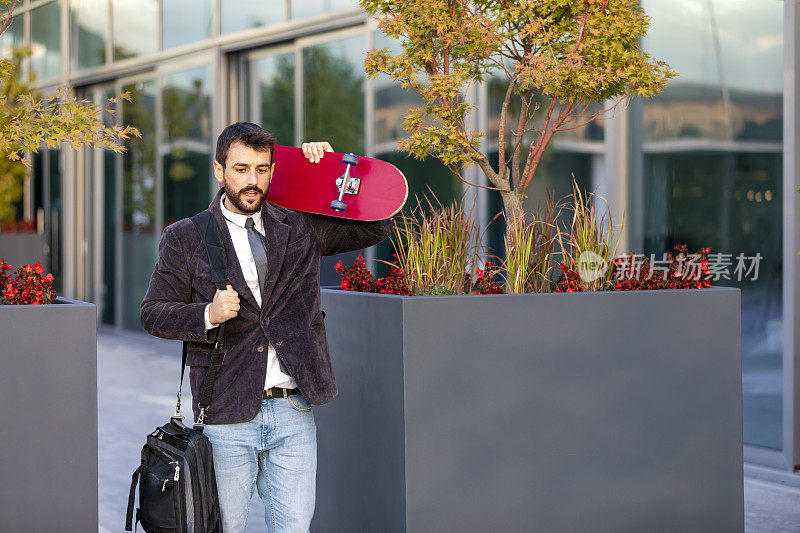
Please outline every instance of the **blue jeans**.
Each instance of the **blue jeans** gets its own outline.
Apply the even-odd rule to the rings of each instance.
[[[245,529],[248,511],[255,486],[264,505],[268,533],[308,533],[315,506],[316,455],[316,428],[311,405],[301,393],[289,396],[262,400],[261,410],[254,419],[243,423],[206,425],[204,432],[213,446],[213,457],[224,533],[242,533]]]

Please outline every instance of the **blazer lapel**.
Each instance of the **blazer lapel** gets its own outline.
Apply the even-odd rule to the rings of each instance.
[[[263,225],[265,231],[266,249],[268,261],[266,281],[261,289],[262,293],[262,310],[268,310],[268,302],[273,292],[283,261],[289,235],[289,226],[282,222],[286,215],[266,199],[262,205],[261,213]]]
[[[244,278],[240,263],[234,247],[226,221],[220,207],[220,202],[224,189],[220,187],[220,190],[210,204],[209,209],[217,223],[220,229],[221,236],[227,255],[227,271],[229,282],[239,295],[241,301],[242,299],[250,303],[254,310],[259,311],[259,307],[251,291]]]

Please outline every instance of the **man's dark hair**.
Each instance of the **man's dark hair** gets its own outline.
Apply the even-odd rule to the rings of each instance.
[[[269,151],[274,162],[274,152],[273,150],[276,139],[273,135],[256,124],[248,122],[237,122],[226,127],[218,137],[216,148],[216,161],[225,167],[227,155],[230,145],[236,142],[240,142],[246,146],[258,151]]]

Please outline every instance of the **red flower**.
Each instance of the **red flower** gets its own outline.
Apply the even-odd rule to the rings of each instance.
[[[353,266],[349,267],[344,266],[341,261],[336,266],[337,271],[342,277],[342,281],[340,287],[343,290],[349,290],[367,292],[377,292],[378,288],[372,273],[366,268],[363,255],[359,255]]]
[[[0,288],[5,288],[0,297],[0,304],[51,304],[56,298],[56,291],[49,288],[54,278],[52,274],[42,277],[41,275],[44,271],[41,263],[37,262],[32,265],[25,265],[17,269],[15,274],[4,273],[12,268],[3,259],[0,263]]]

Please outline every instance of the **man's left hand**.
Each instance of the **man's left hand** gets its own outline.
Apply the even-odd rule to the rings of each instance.
[[[323,156],[325,152],[332,152],[334,151],[329,142],[308,142],[302,144],[302,150],[305,157],[312,163],[318,163]]]

